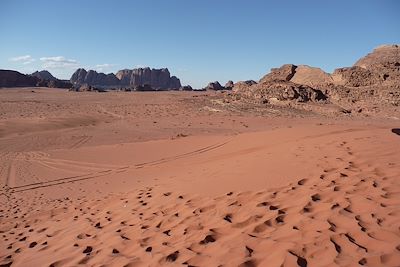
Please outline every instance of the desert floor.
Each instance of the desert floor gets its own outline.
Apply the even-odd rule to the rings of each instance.
[[[231,106],[221,100],[222,93],[198,92],[142,92],[76,93],[58,89],[0,89],[0,266],[153,266],[166,265],[213,266],[400,266],[400,136],[400,121],[376,118],[324,117],[317,114],[280,109],[259,109],[243,106]]]

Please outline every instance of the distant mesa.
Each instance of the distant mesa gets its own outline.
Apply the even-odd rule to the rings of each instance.
[[[152,90],[179,90],[181,86],[180,80],[175,76],[171,76],[169,71],[167,68],[157,69],[151,69],[147,67],[145,68],[129,69],[119,70],[116,74],[110,73],[109,74],[99,73],[93,70],[85,71],[87,70],[81,68],[75,71],[71,77],[70,82],[76,86],[84,84],[101,88],[122,88],[126,87],[127,90],[147,91]]]

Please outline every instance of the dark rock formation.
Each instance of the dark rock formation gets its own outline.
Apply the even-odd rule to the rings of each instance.
[[[148,84],[143,84],[145,85],[135,85],[134,87],[134,91],[155,91],[154,87],[153,89],[152,86]]]
[[[10,70],[0,70],[0,87],[31,87],[36,86],[36,85],[39,81],[40,80],[36,77],[31,77],[33,76],[23,74],[16,71]]]
[[[186,85],[186,86],[179,87],[181,88],[178,90],[183,91],[193,91],[193,89],[190,85]]]
[[[225,89],[230,90],[232,90],[234,86],[234,85],[233,81],[229,80],[225,85],[225,87],[224,85]]]
[[[83,92],[90,92],[94,91],[101,92],[105,92],[107,91],[102,88],[97,88],[97,87],[86,84],[81,84],[83,85],[76,85],[68,91]]]
[[[54,81],[59,80],[53,76],[50,72],[46,70],[41,70],[43,71],[37,71],[31,74],[31,76],[37,77],[39,80],[43,80]]]
[[[222,86],[221,85],[218,81],[214,81],[216,82],[211,82],[203,89],[208,90],[215,90],[215,91],[219,90],[223,90],[226,89]]]
[[[127,69],[118,71],[115,75],[111,73],[110,74],[98,73],[92,70],[87,71],[84,69],[78,69],[72,76],[70,80],[74,84],[81,84],[86,83],[90,85],[94,85],[100,87],[129,87],[134,88],[138,86],[141,86],[147,90],[149,85],[154,90],[164,90],[173,89],[177,90],[181,87],[180,80],[174,76],[170,76],[170,71],[166,68],[161,69],[140,68],[131,70]]]
[[[68,81],[59,80],[53,76],[47,71],[36,72],[31,75],[22,74],[16,71],[8,70],[0,70],[0,87],[41,87],[64,88],[71,88],[72,84]],[[47,77],[48,79],[44,79]]]

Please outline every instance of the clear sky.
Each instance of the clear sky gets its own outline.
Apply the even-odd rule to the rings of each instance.
[[[400,1],[379,0],[339,1],[307,0],[303,1],[231,0],[143,0],[139,1],[61,0],[26,1],[14,0],[0,0],[0,68],[17,70],[27,74],[36,70],[47,69],[59,78],[68,79],[78,67],[106,72],[115,72],[120,69],[147,66],[155,68],[168,67],[171,73],[179,77],[183,84],[190,84],[197,88],[205,86],[207,82],[217,80],[223,83],[230,79],[234,81],[252,79],[257,80],[272,68],[286,63],[303,64],[320,67],[329,72],[338,67],[348,66],[380,44],[400,43]]]

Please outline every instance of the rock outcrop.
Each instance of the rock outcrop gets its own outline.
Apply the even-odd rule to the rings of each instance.
[[[293,100],[297,102],[305,102],[312,101],[314,102],[326,100],[327,96],[321,91],[310,87],[306,85],[300,85],[289,81],[279,80],[274,80],[270,81],[265,81],[245,87],[241,87],[240,89],[236,90],[236,92],[244,96],[258,100],[264,103],[268,103],[276,101],[288,101]]]
[[[31,87],[36,86],[36,85],[39,81],[40,80],[36,77],[30,76],[31,75],[26,75],[16,71],[10,70],[0,70],[0,87]]]
[[[395,45],[382,45],[374,49],[373,52],[358,60],[354,65],[365,69],[372,69],[376,67],[376,66],[385,65],[388,63],[399,63],[400,61],[400,45],[399,45],[393,44]]]
[[[373,50],[373,52],[357,61],[352,67],[340,68],[336,69],[332,75],[333,80],[335,85],[341,85],[351,87],[376,86],[391,86],[398,85],[400,81],[400,45],[383,45]]]
[[[296,66],[294,74],[290,81],[295,83],[309,86],[318,88],[322,85],[332,84],[333,80],[330,74],[323,71],[322,69],[305,65],[298,65],[300,66]]]
[[[179,90],[182,91],[193,91],[193,88],[189,85],[184,85],[186,86],[181,86]]]
[[[234,82],[231,80],[230,80],[224,85],[226,86],[224,86],[226,90],[232,90],[234,86]]]
[[[337,110],[345,110],[346,115],[350,113],[375,114],[381,112],[388,114],[400,114],[400,45],[386,45],[377,48],[371,53],[357,61],[352,67],[338,68],[331,74],[327,73],[320,69],[303,65],[298,66],[291,64],[286,64],[278,68],[273,68],[270,73],[261,78],[259,84],[251,84],[244,82],[235,83],[233,90],[236,93],[248,99],[252,99],[261,100],[262,103],[281,104],[286,101],[307,102],[319,102],[322,100],[340,108]]]
[[[226,89],[217,81],[213,81],[215,82],[211,82],[203,89],[208,90],[213,90],[215,91],[222,90]]]
[[[37,71],[31,74],[31,76],[37,77],[40,80],[57,81],[58,79],[53,76],[50,72],[46,70],[41,70],[43,71]]]
[[[299,66],[291,64],[286,64],[278,68],[272,68],[270,73],[266,74],[265,76],[260,79],[260,82],[275,81],[290,81],[299,84],[310,86],[318,86],[322,84],[329,84],[333,82],[331,75],[325,72],[319,68],[307,66],[308,65],[301,65]]]
[[[296,67],[298,66],[291,64],[286,64],[278,68],[272,68],[270,72],[260,79],[260,83],[264,82],[273,81],[290,81],[290,79],[294,76]]]
[[[70,80],[74,85],[86,84],[104,88],[119,87],[141,88],[141,85],[146,91],[150,87],[154,90],[166,90],[168,89],[177,90],[181,87],[180,80],[175,76],[171,76],[169,70],[166,68],[161,69],[140,68],[131,70],[127,69],[118,71],[115,75],[113,73],[107,74],[101,73],[91,70],[87,71],[84,69],[78,69],[72,76]]]

